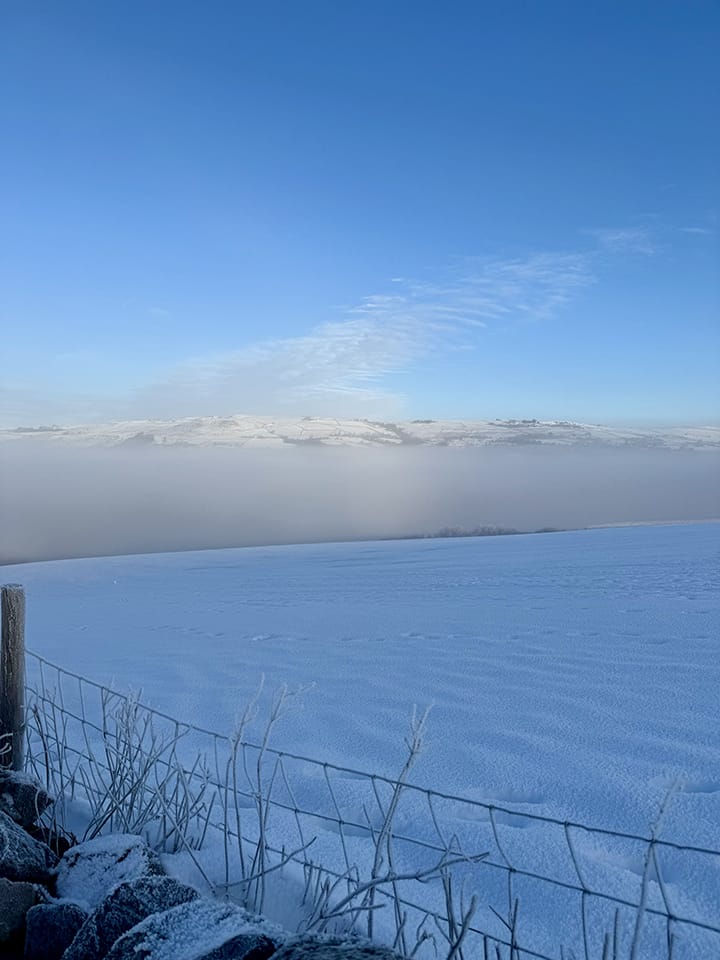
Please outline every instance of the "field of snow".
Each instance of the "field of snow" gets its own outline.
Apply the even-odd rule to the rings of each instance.
[[[121,690],[142,688],[144,701],[180,719],[222,732],[230,730],[238,713],[265,675],[264,706],[279,683],[314,684],[280,725],[274,746],[321,760],[393,776],[403,763],[403,740],[413,705],[432,705],[427,746],[412,774],[413,783],[526,812],[647,835],[671,783],[678,782],[661,830],[662,838],[717,849],[720,818],[720,658],[717,651],[720,621],[720,525],[704,524],[609,529],[511,537],[270,547],[29,564],[2,568],[2,580],[24,583],[28,597],[27,643],[33,650],[71,670]],[[698,878],[703,907],[720,916],[720,878],[716,871]],[[642,874],[642,866],[618,857],[613,869]]]

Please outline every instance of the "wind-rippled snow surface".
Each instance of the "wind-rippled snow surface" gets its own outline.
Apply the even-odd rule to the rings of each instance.
[[[404,758],[402,741],[413,706],[432,704],[427,748],[414,770],[414,781],[483,799],[532,803],[540,812],[642,831],[675,775],[687,780],[676,825],[707,841],[720,816],[720,525],[598,529],[545,535],[274,547],[66,561],[6,567],[2,577],[27,586],[27,646],[62,666],[121,689],[142,689],[144,701],[178,718],[225,733],[265,675],[267,698],[280,683],[316,684],[278,730],[276,745],[318,758],[392,776]]]
[[[227,733],[265,675],[260,718],[278,684],[314,684],[279,725],[274,746],[329,762],[393,776],[404,761],[403,739],[414,704],[432,704],[426,747],[410,778],[422,786],[565,820],[647,834],[671,783],[679,781],[661,830],[663,839],[717,848],[720,819],[720,525],[705,524],[604,529],[528,536],[273,547],[41,563],[5,568],[2,579],[25,583],[28,598],[27,641],[30,648],[65,667],[120,690],[141,688],[143,701],[178,718]],[[614,865],[641,876],[643,864]]]

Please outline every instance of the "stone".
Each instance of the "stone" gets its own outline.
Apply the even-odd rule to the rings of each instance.
[[[194,960],[268,960],[276,955],[277,944],[262,934],[242,934],[232,938],[221,946],[213,949],[209,952],[201,952]]]
[[[123,883],[138,879],[144,876],[156,876],[165,874],[158,855],[151,850],[140,836],[129,834],[116,834],[108,836],[101,836],[74,846],[64,854],[57,867],[56,888],[57,896],[79,904],[89,913],[95,910],[114,888]]]
[[[48,846],[29,836],[26,831],[5,813],[0,812],[0,877],[11,880],[44,883],[49,882],[52,870],[57,863],[57,859]]]
[[[0,768],[0,810],[27,830],[34,825],[45,810],[54,802],[50,796],[35,779],[23,773]]]
[[[147,918],[119,939],[107,955],[106,960],[264,960],[274,956],[278,946],[284,938],[282,931],[273,924],[233,904],[217,900],[201,898]]]
[[[329,936],[308,934],[291,939],[273,956],[273,960],[401,960],[400,956],[389,948],[366,941]]]
[[[77,904],[63,902],[38,904],[30,909],[26,919],[27,925],[24,952],[24,960],[60,960],[82,926],[87,915]]]
[[[58,858],[62,857],[71,847],[77,845],[78,841],[72,834],[66,832],[56,824],[51,827],[47,827],[41,824],[26,828],[28,833],[35,839],[39,840],[48,846]]]
[[[31,907],[36,903],[37,893],[35,886],[31,883],[0,879],[0,946],[21,943],[26,921],[26,916]],[[0,955],[5,956],[5,951],[0,949]]]
[[[63,960],[103,960],[111,948],[120,937],[147,917],[198,898],[199,894],[193,889],[167,876],[147,876],[117,886],[85,922],[66,951]]]

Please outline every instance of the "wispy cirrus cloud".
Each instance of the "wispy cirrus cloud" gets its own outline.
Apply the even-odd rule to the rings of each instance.
[[[587,234],[593,237],[600,248],[612,253],[631,253],[651,256],[657,252],[657,243],[652,233],[648,229],[641,227],[608,227],[586,230]]]
[[[617,230],[594,231],[592,246],[579,252],[539,253],[516,257],[467,257],[457,259],[452,266],[430,278],[394,277],[384,290],[338,310],[338,320],[317,326],[298,336],[254,342],[222,354],[191,358],[170,368],[144,386],[122,396],[91,393],[79,395],[83,381],[78,377],[76,395],[64,398],[45,391],[48,404],[43,404],[43,390],[13,391],[14,423],[78,422],[86,411],[85,420],[188,416],[244,412],[294,415],[315,414],[377,418],[402,416],[405,411],[402,377],[421,360],[459,350],[481,350],[484,329],[501,330],[518,324],[544,321],[560,313],[582,290],[597,281],[611,251],[619,252],[624,243],[645,248],[644,232]],[[44,406],[53,413],[41,413]]]
[[[398,396],[380,386],[383,379],[404,369],[424,352],[424,345],[414,336],[410,325],[398,318],[391,330],[365,318],[321,325],[304,336],[266,341],[223,355],[188,361],[169,372],[165,378],[139,391],[132,400],[132,415],[180,416],[211,412],[250,412],[271,411],[292,413],[329,409],[341,416],[356,415],[361,409],[373,413],[397,406]]]
[[[344,309],[344,319],[320,325],[305,335],[257,343],[222,356],[192,360],[168,372],[165,378],[136,393],[131,404],[131,414],[174,416],[223,411],[308,413],[327,412],[342,416],[376,416],[402,413],[403,395],[384,381],[410,368],[414,362],[436,350],[466,345],[475,331],[489,325],[546,319],[567,304],[580,288],[594,282],[590,257],[585,254],[538,254],[520,259],[464,258],[443,276],[432,281],[394,277],[388,291],[364,298],[359,304]]]

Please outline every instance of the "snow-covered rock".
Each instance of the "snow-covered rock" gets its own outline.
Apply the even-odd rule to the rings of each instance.
[[[51,872],[58,860],[49,847],[28,835],[25,830],[6,814],[0,811],[0,878],[16,881],[23,881],[45,883],[50,880]]]
[[[44,811],[54,801],[35,779],[24,773],[0,768],[0,810],[26,829],[32,826]]]
[[[76,904],[63,902],[38,904],[28,911],[26,921],[27,925],[25,939],[24,960],[60,960],[86,919],[86,913]]]
[[[187,903],[147,918],[119,939],[107,955],[107,960],[264,960],[274,955],[283,937],[282,931],[262,918],[251,914],[234,904],[208,899],[202,899]]]
[[[56,887],[58,897],[80,904],[90,913],[119,885],[146,876],[155,876],[165,874],[159,858],[139,836],[128,834],[116,834],[103,837],[98,837],[80,844],[67,851],[58,864]]]
[[[136,880],[119,884],[84,923],[64,955],[63,960],[102,960],[120,937],[152,914],[164,911],[198,898],[199,894],[191,888],[169,877],[163,876],[143,876]]]
[[[289,940],[274,956],[272,960],[400,960],[400,956],[389,948],[367,942],[330,936],[314,935],[306,935]]]

